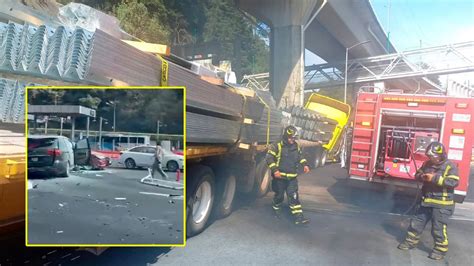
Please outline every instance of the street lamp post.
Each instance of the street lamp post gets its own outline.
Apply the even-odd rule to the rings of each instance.
[[[107,125],[107,119],[106,119],[102,117],[100,117],[99,122],[99,149],[102,149],[102,121],[105,120]]]
[[[113,106],[113,130],[115,133],[116,129],[116,108],[117,102],[113,101],[115,102],[106,102],[107,105],[112,106]]]
[[[347,48],[346,47],[345,62],[345,68],[344,85],[344,103],[347,103],[347,81],[348,63],[348,54],[349,50],[357,46],[367,43],[371,42],[372,41],[368,40],[353,45]]]

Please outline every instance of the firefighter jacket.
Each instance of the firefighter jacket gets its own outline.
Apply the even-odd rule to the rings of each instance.
[[[301,148],[298,143],[290,144],[282,140],[272,144],[269,148],[266,156],[266,160],[269,167],[273,175],[276,171],[280,171],[282,177],[288,179],[295,178],[298,174],[298,165],[304,166],[303,167],[307,165],[307,160],[303,157]]]
[[[422,206],[429,207],[443,208],[452,209],[454,206],[454,188],[458,186],[459,180],[457,165],[447,159],[438,164],[435,164],[430,161],[426,161],[418,171],[415,176],[418,180],[423,181],[422,195]],[[431,182],[425,181],[421,177],[426,173],[434,173]]]

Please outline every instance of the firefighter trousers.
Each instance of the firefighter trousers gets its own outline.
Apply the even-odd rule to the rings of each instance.
[[[415,216],[411,220],[407,233],[406,240],[409,244],[414,246],[418,244],[421,235],[427,224],[431,220],[432,225],[431,232],[434,239],[435,243],[433,251],[443,255],[447,253],[448,249],[448,242],[447,227],[449,218],[453,213],[453,209],[447,209],[431,207],[425,207],[420,205],[417,209]]]
[[[275,211],[279,211],[284,200],[285,191],[288,199],[288,204],[292,214],[295,216],[302,215],[302,208],[301,204],[299,200],[298,189],[298,182],[296,178],[289,179],[278,179],[274,178],[272,181],[272,189],[275,193],[273,200],[273,206],[272,206]]]

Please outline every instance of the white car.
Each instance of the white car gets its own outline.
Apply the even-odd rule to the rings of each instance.
[[[155,158],[156,147],[152,146],[137,146],[120,153],[119,164],[124,166],[129,169],[140,167],[147,168],[152,168]],[[184,164],[184,160],[182,155],[175,154],[164,149],[164,157],[162,163],[162,167],[167,170],[171,172],[175,172],[179,169],[183,169]]]

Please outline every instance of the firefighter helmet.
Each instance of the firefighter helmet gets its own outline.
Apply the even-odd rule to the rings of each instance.
[[[437,157],[446,158],[446,150],[443,144],[439,142],[433,142],[429,144],[426,150],[426,155],[430,157]]]
[[[291,125],[284,129],[284,133],[283,135],[284,139],[292,138],[296,138],[298,136],[298,132],[297,128]]]

